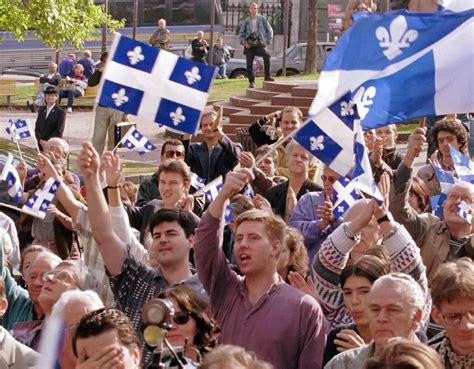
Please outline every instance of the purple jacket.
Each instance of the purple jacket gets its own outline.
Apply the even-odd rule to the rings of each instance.
[[[325,196],[323,191],[319,192],[309,192],[302,196],[298,202],[289,220],[289,225],[299,230],[304,237],[305,243],[308,253],[310,269],[314,257],[324,241],[343,221],[341,218],[322,231],[320,227],[321,221],[316,212],[317,207],[323,204],[325,200]]]
[[[318,303],[310,296],[292,287],[281,280],[272,286],[268,292],[253,307],[248,300],[245,278],[239,276],[230,269],[221,247],[222,243],[224,223],[205,212],[197,229],[194,247],[196,268],[200,279],[211,300],[212,311],[221,328],[220,343],[237,345],[256,353],[258,357],[271,363],[277,369],[302,369],[321,368],[324,348],[327,334],[327,322]]]

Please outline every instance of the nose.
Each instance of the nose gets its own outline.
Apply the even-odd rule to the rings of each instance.
[[[351,301],[352,305],[359,305],[360,303],[360,299],[357,293],[353,292],[355,293],[352,293],[351,297]]]
[[[380,322],[384,322],[388,321],[388,316],[386,311],[384,310],[386,309],[381,309],[378,313],[376,317],[376,321]]]

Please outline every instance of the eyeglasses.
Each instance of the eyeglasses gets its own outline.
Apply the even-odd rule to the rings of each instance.
[[[321,178],[324,183],[327,180],[331,183],[333,184],[334,183],[337,181],[337,178],[333,176],[330,176],[322,175]]]
[[[191,313],[187,311],[178,311],[180,312],[175,312],[173,316],[173,321],[178,325],[185,325],[189,321]]]
[[[176,151],[170,150],[171,151],[166,151],[164,154],[166,158],[171,158],[175,157],[179,159],[185,158],[184,157],[184,152],[180,151]]]
[[[441,313],[447,325],[454,326],[458,326],[461,322],[463,317],[466,317],[467,321],[472,324],[473,322],[474,324],[474,310],[470,310],[472,311],[468,311],[460,313],[449,313],[445,314]]]
[[[50,271],[45,273],[44,273],[42,277],[43,282],[50,281],[52,280],[64,282],[73,283],[74,281],[73,277],[66,271]]]

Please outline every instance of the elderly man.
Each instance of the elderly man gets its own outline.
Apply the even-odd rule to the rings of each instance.
[[[246,56],[248,79],[249,79],[249,88],[255,88],[255,78],[253,68],[253,64],[255,56],[263,57],[264,61],[264,69],[265,81],[274,81],[270,73],[270,55],[266,48],[270,43],[273,38],[273,29],[264,15],[258,15],[258,3],[251,3],[249,7],[250,17],[248,17],[240,27],[239,40],[244,47],[244,53]]]
[[[445,331],[432,338],[430,344],[439,354],[445,368],[459,369],[474,368],[474,262],[466,257],[441,265],[433,279],[431,291],[434,304],[432,314],[436,322],[444,327]]]
[[[39,356],[38,354],[28,347],[16,341],[9,333],[6,329],[0,326],[0,368],[21,369],[30,368],[34,367]],[[5,285],[2,277],[0,277],[0,319],[2,318],[8,306],[8,303],[5,292]]]
[[[49,87],[54,87],[58,88],[61,81],[61,76],[57,70],[57,64],[51,61],[48,65],[48,73],[42,75],[39,80],[41,84],[41,87],[35,99],[31,104],[27,101],[28,106],[32,112],[35,112],[35,109],[41,106],[45,106],[45,100],[44,91]]]
[[[149,41],[150,45],[154,46],[155,47],[159,47],[160,49],[169,50],[170,36],[170,32],[166,27],[166,20],[162,18],[158,20],[158,28],[153,34],[150,38]]]
[[[82,317],[98,309],[104,308],[104,305],[97,294],[93,291],[89,290],[83,291],[75,289],[64,292],[54,306],[52,311],[51,316],[56,318],[63,319],[67,327],[63,340],[63,344],[59,351],[58,360],[61,368],[75,368],[77,363],[77,358],[73,351],[72,340],[75,329]],[[40,344],[40,353],[44,352],[46,347],[52,343],[47,341],[49,337],[45,334]],[[47,321],[45,328],[46,333],[50,327]]]
[[[265,196],[274,210],[275,214],[279,215],[284,219],[289,219],[298,201],[305,193],[315,191],[320,191],[321,187],[312,181],[308,179],[308,174],[310,166],[315,159],[309,152],[295,141],[286,146],[286,160],[288,168],[288,181],[283,182],[267,190]]]
[[[375,281],[369,294],[369,309],[368,313],[369,321],[369,326],[373,339],[369,344],[362,347],[346,351],[334,357],[325,367],[325,369],[363,369],[366,361],[387,344],[390,338],[397,337],[406,338],[413,341],[418,341],[415,333],[422,319],[425,300],[423,292],[420,287],[411,276],[401,273],[392,273],[381,277]]]
[[[461,182],[453,185],[447,194],[447,198],[443,206],[444,219],[440,220],[434,215],[427,213],[418,214],[409,204],[409,191],[411,183],[410,179],[413,173],[413,164],[414,160],[421,150],[425,139],[425,128],[418,127],[410,136],[406,154],[395,175],[395,200],[391,201],[393,214],[396,220],[405,226],[421,250],[422,257],[427,269],[428,280],[431,281],[439,266],[446,261],[465,256],[474,257],[474,251],[473,226],[455,212],[462,201],[470,205],[474,202],[474,186],[467,182]]]

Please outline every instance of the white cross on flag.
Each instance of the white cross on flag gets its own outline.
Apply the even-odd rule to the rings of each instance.
[[[178,131],[195,134],[199,125],[202,110],[206,105],[208,98],[208,94],[215,76],[215,67],[191,61],[159,48],[152,47],[141,42],[128,38],[117,33],[114,39],[105,70],[102,78],[101,91],[98,95],[98,103],[136,116],[146,121],[150,121],[170,127]]]
[[[333,214],[336,219],[339,219],[356,201],[362,197],[360,192],[357,187],[358,187],[357,183],[351,181],[345,177],[341,177],[339,180],[334,183],[333,188]]]
[[[53,200],[56,192],[59,187],[60,182],[50,177],[43,185],[43,186],[34,193],[28,200],[22,208],[24,212],[32,216],[42,219],[44,219],[47,213],[47,209],[49,205]]]
[[[123,145],[129,149],[135,150],[141,155],[147,153],[156,149],[156,146],[154,145],[144,136],[135,128],[131,128],[122,139]]]

